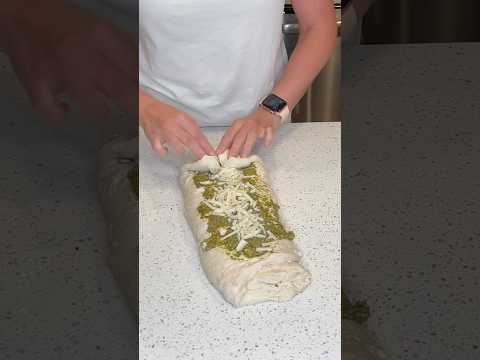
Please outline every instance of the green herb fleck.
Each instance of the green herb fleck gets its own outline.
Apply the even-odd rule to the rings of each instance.
[[[366,302],[362,301],[358,301],[353,303],[349,300],[346,294],[342,290],[341,297],[341,315],[342,319],[346,319],[354,321],[360,324],[364,322],[369,319],[370,312],[369,308]]]

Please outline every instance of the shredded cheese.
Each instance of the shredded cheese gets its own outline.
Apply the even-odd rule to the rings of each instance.
[[[231,231],[226,235],[226,230],[222,230],[221,235],[224,240],[235,234],[239,240],[236,251],[240,251],[248,245],[248,240],[257,237],[265,237],[268,232],[264,227],[263,220],[257,207],[257,202],[247,192],[258,193],[260,190],[248,182],[243,182],[242,179],[256,177],[252,175],[246,177],[240,169],[226,167],[222,167],[217,173],[211,175],[211,178],[215,180],[218,186],[212,199],[202,201],[213,210],[213,214],[227,217],[231,223]]]

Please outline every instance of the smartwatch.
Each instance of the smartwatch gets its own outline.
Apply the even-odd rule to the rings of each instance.
[[[287,102],[285,100],[274,94],[269,94],[260,104],[260,106],[271,113],[278,116],[281,120],[282,125],[286,121],[290,113]]]

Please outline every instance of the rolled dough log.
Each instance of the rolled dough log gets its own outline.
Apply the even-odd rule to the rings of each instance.
[[[138,258],[139,240],[139,231],[138,218],[139,214],[138,191],[138,138],[128,140],[118,138],[103,147],[99,153],[97,166],[98,180],[97,184],[99,197],[107,222],[109,251],[108,262],[116,280],[126,297],[128,303],[134,315],[138,320],[138,272],[139,262]]]
[[[231,256],[232,252],[222,247],[214,247],[207,250],[203,246],[199,246],[201,264],[209,280],[228,302],[237,307],[249,305],[267,301],[286,301],[303,291],[309,284],[311,280],[310,273],[301,265],[301,254],[292,240],[283,240],[276,240],[269,244],[269,251],[259,256],[248,258],[236,258]],[[257,175],[264,183],[268,184],[263,164],[259,157],[253,156],[245,159],[237,158],[228,158],[226,153],[219,157],[223,166],[221,169],[216,157],[206,156],[197,162],[183,166],[180,179],[184,197],[185,216],[199,245],[211,236],[208,230],[208,221],[200,215],[198,208],[205,199],[204,194],[205,189],[197,187],[194,180],[195,173],[208,171],[213,174],[226,168],[241,169],[251,164],[255,164]],[[268,185],[271,198],[277,203],[273,193]]]

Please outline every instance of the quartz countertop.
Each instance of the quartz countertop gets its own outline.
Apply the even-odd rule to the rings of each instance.
[[[211,359],[275,360],[340,359],[340,168],[340,123],[309,123],[304,124],[289,124],[280,129],[276,143],[270,151],[260,148],[257,154],[264,160],[273,189],[278,197],[285,223],[296,233],[296,242],[304,255],[303,260],[313,277],[312,284],[303,292],[290,301],[283,303],[270,302],[236,309],[226,302],[209,282],[200,266],[197,245],[184,218],[181,192],[178,185],[179,160],[161,159],[152,151],[143,133],[140,137],[140,224],[139,279],[140,317],[139,334],[140,360],[169,359]],[[224,132],[224,128],[205,129],[208,138],[215,145]]]
[[[343,139],[343,202],[342,275],[345,289],[353,300],[366,300],[370,306],[371,316],[367,324],[377,335],[392,359],[452,359],[473,360],[479,358],[478,303],[478,258],[480,229],[478,219],[478,132],[480,108],[478,85],[480,77],[480,43],[365,45],[344,49],[342,57]]]

